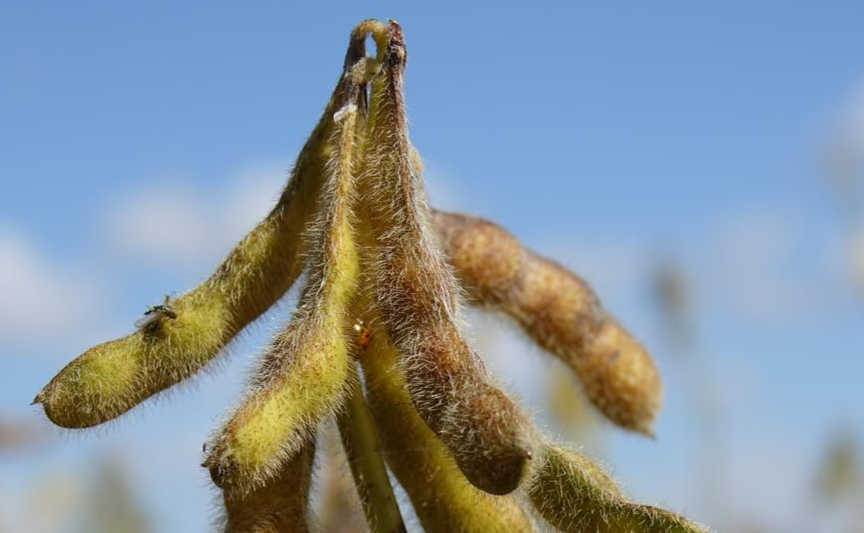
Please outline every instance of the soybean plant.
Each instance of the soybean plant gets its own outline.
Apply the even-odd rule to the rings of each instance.
[[[63,428],[86,428],[114,419],[150,397],[192,376],[210,363],[234,337],[269,308],[305,273],[298,307],[253,368],[243,396],[206,444],[204,465],[223,494],[225,533],[281,533],[314,531],[321,524],[309,503],[317,439],[330,419],[335,420],[369,529],[381,533],[406,531],[388,472],[402,485],[424,532],[532,532],[550,528],[565,532],[705,532],[703,528],[672,512],[630,502],[598,466],[574,451],[552,443],[536,429],[519,405],[497,383],[462,332],[462,300],[508,316],[539,346],[568,365],[579,378],[589,399],[604,416],[624,429],[650,435],[661,399],[661,381],[651,356],[601,304],[587,283],[560,265],[529,250],[501,226],[473,216],[432,210],[425,197],[420,155],[409,139],[403,89],[407,50],[400,24],[365,20],[351,32],[343,70],[319,122],[300,153],[278,205],[235,248],[207,281],[185,294],[150,308],[138,328],[127,336],[95,346],[64,367],[36,396],[49,419]],[[364,44],[371,35],[377,54],[368,57]]]

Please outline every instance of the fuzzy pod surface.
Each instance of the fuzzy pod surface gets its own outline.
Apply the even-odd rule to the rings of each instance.
[[[434,214],[435,227],[451,264],[471,298],[483,305],[511,316],[534,341],[568,365],[578,375],[591,402],[609,419],[625,429],[651,435],[653,422],[661,405],[662,388],[659,373],[653,360],[644,347],[604,310],[596,296],[586,282],[559,264],[529,250],[504,228],[482,218],[437,210]]]
[[[381,329],[371,334],[368,347],[361,356],[366,382],[369,405],[378,430],[382,451],[391,470],[408,495],[426,533],[528,533],[533,531],[531,522],[512,495],[496,496],[480,490],[468,482],[447,449],[420,417],[412,404],[398,359],[398,352]]]
[[[610,477],[591,461],[575,452],[556,446],[548,445],[543,451],[537,469],[527,483],[527,495],[537,512],[549,523],[564,533],[582,533],[587,531],[601,533],[707,533],[706,529],[677,514],[653,506],[632,503],[626,499]]]
[[[310,530],[307,519],[309,494],[311,483],[314,455],[314,448],[311,444],[306,446],[281,468],[278,474],[262,486],[242,496],[223,493],[225,512],[225,520],[224,533],[308,533]]]
[[[331,158],[329,141],[333,128],[333,116],[345,103],[344,85],[340,82],[331,97],[318,124],[300,152],[285,190],[267,217],[242,239],[208,280],[169,303],[170,314],[160,313],[152,317],[145,326],[124,337],[94,346],[64,367],[36,396],[34,403],[41,403],[48,418],[59,427],[83,428],[97,425],[120,416],[148,398],[188,378],[202,369],[245,327],[269,308],[290,288],[303,269],[306,252],[305,228],[318,210],[325,166]],[[358,54],[358,50],[349,50],[347,61]]]
[[[216,484],[243,493],[266,481],[308,441],[320,422],[341,404],[350,373],[349,341],[345,329],[348,311],[356,286],[359,266],[354,233],[352,207],[354,191],[355,138],[357,128],[363,126],[360,118],[366,64],[358,64],[344,75],[350,96],[344,107],[337,112],[332,138],[332,158],[327,167],[328,176],[321,202],[322,208],[310,234],[311,241],[307,280],[297,310],[292,319],[264,355],[244,399],[213,440],[212,451],[205,462]]]
[[[399,351],[411,400],[427,424],[445,443],[468,480],[481,489],[494,494],[505,494],[514,490],[526,473],[533,452],[528,422],[515,404],[491,384],[478,357],[459,332],[458,286],[444,259],[432,227],[421,179],[415,164],[416,159],[408,139],[403,90],[403,70],[407,58],[400,27],[391,21],[389,44],[383,58],[381,74],[373,84],[372,97],[374,113],[366,142],[362,180],[367,185],[371,227],[378,253],[374,264],[375,303],[383,323]]]
[[[564,532],[696,533],[704,530],[673,513],[627,501],[608,476],[579,454],[540,442],[527,417],[505,393],[494,385],[479,357],[460,332],[460,279],[474,300],[512,316],[536,342],[566,362],[579,375],[593,404],[622,427],[648,433],[659,405],[660,385],[655,365],[640,344],[603,310],[589,286],[563,267],[528,250],[503,228],[474,217],[430,211],[423,188],[421,157],[409,142],[403,92],[403,73],[407,56],[400,26],[366,20],[352,31],[343,74],[321,120],[299,156],[284,194],[267,218],[243,239],[209,280],[182,296],[149,309],[135,333],[90,349],[63,369],[37,396],[50,420],[65,427],[87,427],[109,420],[199,371],[250,322],[271,306],[304,271],[307,275],[297,311],[262,356],[249,380],[245,395],[207,445],[206,467],[222,491],[226,512],[226,533],[306,532],[314,438],[323,420],[335,414],[346,454],[371,529],[404,531],[382,456],[405,489],[426,532],[531,532],[541,521],[527,514],[533,506],[545,521]],[[376,59],[366,58],[364,42],[369,33],[379,47]],[[362,363],[370,411],[355,368]],[[359,316],[368,327],[359,337],[352,327]]]

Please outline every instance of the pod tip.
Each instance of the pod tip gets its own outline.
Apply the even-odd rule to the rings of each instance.
[[[40,390],[39,392],[34,398],[30,404],[31,405],[33,405],[42,404],[44,400],[44,390]]]

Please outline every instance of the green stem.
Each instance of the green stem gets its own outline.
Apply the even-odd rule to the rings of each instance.
[[[345,407],[336,418],[346,456],[357,488],[367,521],[373,533],[405,533],[406,530],[381,453],[377,435],[362,390],[355,363],[353,370],[355,375],[347,398]]]

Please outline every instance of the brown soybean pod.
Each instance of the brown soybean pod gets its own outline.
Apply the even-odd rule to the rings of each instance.
[[[527,483],[527,496],[539,514],[554,527],[565,533],[595,532],[600,533],[706,533],[706,529],[676,514],[653,506],[633,503],[627,500],[609,476],[588,459],[572,451],[556,446],[546,446],[539,460],[537,469]]]
[[[597,298],[586,282],[562,266],[525,248],[513,235],[499,225],[475,216],[437,211],[433,214],[435,227],[451,264],[465,289],[475,301],[511,316],[534,341],[567,364],[580,377],[590,401],[608,418],[624,428],[651,435],[653,421],[660,407],[662,388],[658,371],[649,354],[616,320],[603,310]]]
[[[223,491],[223,498],[225,509],[225,533],[306,533],[310,531],[307,520],[308,503],[314,456],[314,445],[308,444],[280,469],[279,473],[262,486],[243,496]]]
[[[408,140],[402,89],[406,53],[399,24],[390,22],[390,43],[384,55],[381,75],[373,85],[371,127],[366,142],[362,180],[368,195],[368,210],[377,253],[373,263],[376,304],[382,322],[399,351],[411,400],[424,420],[448,448],[467,479],[477,487],[494,494],[505,494],[515,490],[526,471],[531,454],[530,428],[525,417],[511,400],[489,382],[478,356],[464,340],[458,330],[458,286],[444,259],[432,227],[420,177],[413,163],[415,158]]]
[[[419,416],[412,404],[398,360],[399,355],[383,330],[377,328],[371,335],[368,346],[362,353],[361,360],[366,380],[367,397],[377,429],[382,451],[389,467],[408,495],[424,530],[428,533],[528,533],[533,531],[531,522],[512,495],[496,496],[480,490],[468,483],[447,449]],[[364,319],[369,323],[376,323],[375,317],[368,316]]]
[[[34,403],[41,403],[49,419],[60,427],[83,428],[97,425],[117,417],[154,395],[193,375],[207,365],[237,333],[270,307],[291,287],[304,266],[305,246],[304,229],[318,208],[324,168],[330,158],[328,142],[333,128],[333,115],[345,103],[344,87],[340,82],[335,90],[320,120],[301,151],[284,192],[268,216],[243,238],[208,280],[170,303],[174,318],[160,316],[150,325],[121,338],[94,346],[64,367],[36,396]],[[366,54],[362,40],[353,39],[345,59],[347,64]]]

